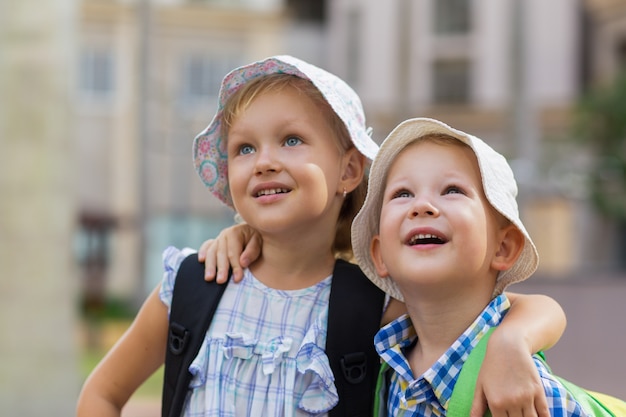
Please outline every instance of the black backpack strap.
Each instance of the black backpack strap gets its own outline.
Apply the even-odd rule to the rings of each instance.
[[[374,347],[374,337],[380,327],[385,297],[384,293],[366,277],[357,265],[341,260],[337,260],[334,269],[329,304],[326,350],[335,378],[335,383],[340,399],[338,405],[330,411],[329,417],[350,416],[371,416],[374,402],[374,395],[380,364],[380,359]]]
[[[200,348],[225,288],[227,284],[218,284],[214,281],[208,282],[204,280],[204,263],[198,262],[196,253],[190,255],[182,262],[178,271],[174,287],[170,312],[168,338],[165,362],[162,404],[162,417],[177,417],[181,415],[185,400],[187,396],[192,375],[188,371],[190,365]]]
[[[380,362],[373,343],[374,336],[379,329],[385,294],[369,281],[357,266],[338,259],[334,268],[329,305],[326,351],[335,377],[335,384],[341,401],[329,412],[330,417],[349,416],[371,416],[375,388]],[[196,253],[183,260],[178,272],[173,293],[165,365],[162,410],[162,417],[178,417],[182,412],[191,378],[188,368],[199,350],[226,285],[204,281],[204,264],[198,262]]]

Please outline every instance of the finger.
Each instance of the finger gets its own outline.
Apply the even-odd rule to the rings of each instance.
[[[535,396],[534,403],[533,412],[537,413],[531,416],[544,417],[549,417],[551,416],[547,400],[544,391],[541,391],[540,395]]]
[[[514,414],[504,408],[499,408],[495,406],[490,406],[489,405],[488,410],[490,414],[486,414],[495,417],[509,417],[518,416],[518,414]],[[478,415],[475,417],[483,417],[487,411],[486,409],[483,414],[479,416]],[[472,413],[472,417],[474,416]]]
[[[477,392],[475,394],[470,413],[470,417],[483,417],[486,412],[487,412],[488,408],[486,398],[482,394]]]
[[[220,243],[216,250],[216,270],[217,268],[216,277],[216,281],[219,283],[225,283],[228,279],[228,274],[230,267],[228,252],[228,240],[225,236],[224,238],[220,239]]]
[[[526,417],[526,415],[524,413],[524,409],[522,408],[517,408],[510,410],[506,410],[504,415],[510,417]]]
[[[490,403],[486,404],[486,410],[479,410],[475,417],[483,416],[487,409],[491,413],[492,417],[536,417],[533,404],[529,403],[516,403],[518,404],[513,403],[507,404]],[[470,417],[474,417],[473,411]],[[481,411],[484,414],[480,414]]]
[[[210,247],[214,240],[212,239],[208,239],[210,240],[206,240],[203,242],[198,250],[198,261],[200,262],[204,262],[206,258],[206,252],[209,247]]]
[[[472,408],[469,417],[483,417],[487,411],[488,408],[487,403],[487,399],[484,394],[480,386],[477,383],[476,387],[476,391],[474,393],[474,399],[472,402]]]
[[[520,415],[520,416],[527,417],[538,417],[537,411],[535,407],[535,404],[529,404],[528,406],[523,409],[521,414]],[[550,415],[548,412],[548,416]]]
[[[244,269],[240,264],[238,257],[235,256],[234,258],[231,258],[232,278],[234,282],[241,282],[243,278],[243,269]]]
[[[475,396],[473,405],[470,416],[473,417],[483,417],[488,411],[492,417],[514,417],[521,416],[523,415],[518,413],[521,412],[521,405],[516,411],[516,407],[510,403],[501,403],[499,399],[492,402],[489,402],[483,394],[482,400],[479,404],[478,400],[480,399]],[[476,413],[474,413],[474,408],[476,405]]]
[[[257,259],[261,254],[262,243],[262,239],[259,234],[255,233],[251,237],[240,256],[239,263],[244,268],[248,268],[252,261]]]
[[[208,244],[204,250],[205,274],[205,281],[211,281],[216,278],[216,252],[219,244],[219,240],[212,240],[210,244]]]
[[[226,274],[228,274],[229,268],[232,269],[233,279],[236,282],[240,282],[243,277],[243,270],[239,262],[239,258],[242,251],[242,241],[238,238],[227,240],[227,254],[228,264],[220,265],[220,268],[224,267]]]

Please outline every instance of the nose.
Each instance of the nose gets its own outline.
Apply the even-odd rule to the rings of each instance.
[[[267,146],[259,149],[257,151],[256,161],[254,170],[256,174],[263,174],[269,172],[275,172],[280,169],[280,165],[279,160],[277,156],[276,151]]]
[[[409,214],[410,218],[429,216],[435,217],[439,215],[439,211],[436,207],[431,201],[431,200],[425,197],[416,197],[410,209]]]

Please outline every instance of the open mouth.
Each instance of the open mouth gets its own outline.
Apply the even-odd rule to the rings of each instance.
[[[290,192],[290,190],[285,188],[271,188],[273,189],[268,189],[260,190],[256,195],[256,197],[258,197],[270,195],[281,194]]]
[[[421,233],[412,236],[408,241],[408,245],[416,245],[437,244],[443,244],[447,242],[445,238],[432,234],[421,234]]]

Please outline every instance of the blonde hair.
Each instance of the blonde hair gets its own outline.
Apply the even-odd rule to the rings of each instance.
[[[276,73],[263,76],[250,81],[231,96],[224,106],[222,113],[223,122],[221,127],[223,137],[228,138],[228,130],[238,115],[245,111],[253,100],[264,93],[280,91],[289,87],[293,88],[313,101],[324,114],[329,125],[334,133],[338,150],[342,154],[355,147],[345,125],[320,92],[311,81],[292,75],[280,73]],[[364,203],[367,187],[366,176],[353,191],[346,195],[337,220],[335,236],[332,249],[335,256],[349,260],[353,257],[351,238],[351,226],[354,218]]]

